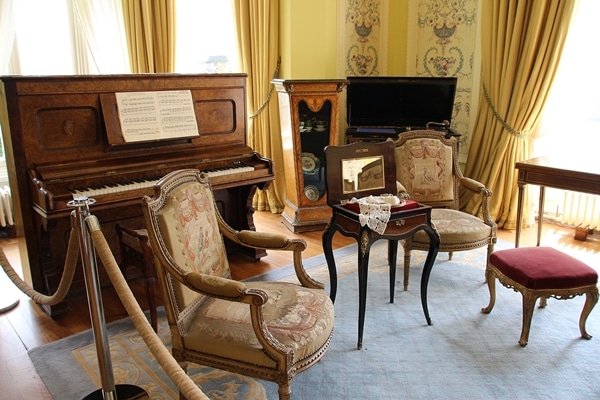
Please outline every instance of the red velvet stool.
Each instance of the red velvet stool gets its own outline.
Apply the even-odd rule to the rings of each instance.
[[[537,299],[541,297],[540,308],[544,308],[548,297],[565,300],[585,294],[586,300],[579,321],[581,336],[586,339],[593,337],[587,333],[585,329],[586,320],[597,302],[599,294],[597,285],[598,275],[596,271],[584,263],[553,248],[547,247],[524,247],[496,251],[491,254],[486,270],[486,279],[490,293],[490,300],[489,305],[481,310],[484,314],[490,313],[495,303],[495,277],[506,287],[521,293],[523,297],[523,318],[521,335],[519,343],[522,347],[527,345],[533,312]]]

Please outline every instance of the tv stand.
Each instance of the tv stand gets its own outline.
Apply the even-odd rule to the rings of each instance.
[[[413,130],[423,130],[428,129],[446,132],[446,137],[449,138],[454,136],[459,138],[461,135],[457,133],[446,125],[434,123],[428,123],[427,126],[388,127],[384,128],[380,127],[359,127],[349,128],[346,132],[346,143],[348,144],[358,142],[379,142],[386,141],[388,138],[397,139],[400,134]]]

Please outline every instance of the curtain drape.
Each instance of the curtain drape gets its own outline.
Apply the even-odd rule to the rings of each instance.
[[[70,19],[72,26],[75,63],[74,70],[76,74],[105,74],[126,73],[130,72],[129,59],[125,42],[125,32],[123,22],[123,11],[121,5],[121,0],[71,0],[69,4],[72,16]]]
[[[129,0],[123,2],[123,9],[131,69],[132,73],[165,73],[174,72],[175,54],[175,0],[154,1],[150,0]]]
[[[576,0],[495,0],[483,2],[482,15],[482,65],[481,76],[482,88],[477,119],[472,136],[464,174],[484,183],[493,193],[490,204],[491,213],[501,228],[516,229],[517,195],[517,176],[514,166],[516,162],[529,158],[532,135],[539,122],[542,109],[548,95],[548,91],[555,74]],[[464,195],[461,201],[466,211],[477,214],[481,206],[481,200]],[[530,218],[527,214],[528,207],[524,207],[524,222]]]
[[[277,95],[271,82],[278,70],[279,44],[278,0],[234,0],[242,71],[248,74],[248,109],[251,116],[248,125],[248,145],[263,156],[272,159],[276,180],[264,191],[258,190],[253,200],[253,208],[257,210],[269,210],[275,213],[281,213],[284,207],[285,191],[282,150]]]

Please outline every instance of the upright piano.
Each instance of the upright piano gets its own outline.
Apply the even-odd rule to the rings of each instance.
[[[54,292],[62,275],[71,226],[69,201],[76,195],[86,195],[96,201],[89,210],[99,218],[104,234],[117,260],[120,252],[115,227],[117,223],[136,228],[144,226],[141,197],[153,194],[152,186],[159,178],[176,169],[191,168],[209,172],[219,210],[227,222],[236,229],[254,229],[252,199],[257,188],[265,189],[274,178],[271,160],[262,157],[247,145],[246,74],[241,74],[133,74],[129,75],[65,76],[8,76],[0,78],[0,112],[18,231],[25,236],[32,282],[36,290],[50,295]],[[190,93],[198,131],[198,136],[134,142],[125,140],[119,117],[117,94],[136,92],[144,93],[182,90]],[[83,275],[79,267],[68,298],[84,294]],[[68,310],[68,305],[64,302],[46,309],[53,316]],[[103,269],[99,267],[102,284],[109,281]],[[264,251],[247,254],[257,260],[264,255]]]

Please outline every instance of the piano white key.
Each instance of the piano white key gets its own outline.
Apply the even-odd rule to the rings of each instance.
[[[127,182],[122,182],[91,187],[74,189],[71,191],[73,198],[80,196],[86,196],[89,198],[108,194],[140,189],[151,188],[161,178],[151,178],[147,179]],[[214,177],[254,171],[254,167],[241,164],[235,164],[235,166],[206,171],[209,177]]]

